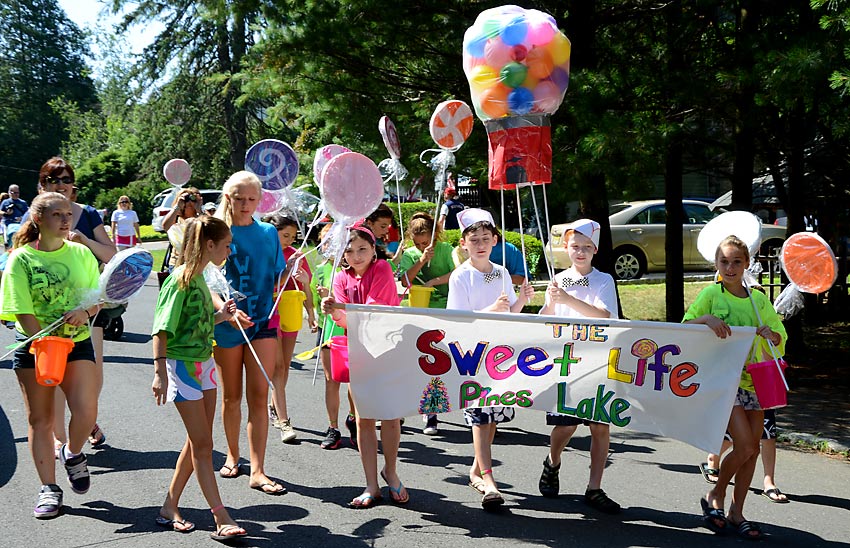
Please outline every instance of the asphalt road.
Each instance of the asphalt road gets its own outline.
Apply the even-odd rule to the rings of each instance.
[[[438,437],[422,436],[419,417],[408,418],[402,435],[399,472],[411,494],[411,502],[403,507],[385,504],[369,510],[347,509],[346,503],[361,492],[363,481],[358,454],[348,446],[332,452],[318,448],[326,427],[321,380],[313,386],[313,363],[293,365],[288,390],[290,413],[299,436],[297,444],[282,445],[273,431],[267,454],[267,471],[286,485],[290,494],[276,498],[248,489],[247,476],[219,481],[223,499],[251,536],[241,546],[401,546],[504,547],[531,546],[686,546],[693,548],[743,542],[730,533],[722,540],[702,527],[699,500],[707,488],[696,466],[704,456],[700,451],[679,442],[637,433],[613,433],[611,458],[602,487],[625,508],[620,516],[606,516],[586,507],[581,498],[587,478],[589,434],[581,428],[564,457],[559,499],[543,499],[536,490],[549,435],[542,414],[526,411],[501,430],[494,449],[496,477],[508,502],[499,514],[483,513],[478,495],[465,484],[472,457],[471,437],[458,412],[444,417]],[[121,342],[106,342],[106,374],[99,421],[108,435],[108,447],[88,453],[93,486],[87,495],[74,495],[61,469],[56,472],[65,493],[64,514],[54,520],[38,521],[31,516],[38,485],[26,442],[26,419],[21,396],[9,360],[0,363],[0,475],[0,503],[4,525],[0,546],[111,546],[130,547],[211,545],[212,520],[196,482],[191,481],[182,502],[185,517],[198,525],[197,531],[183,535],[158,528],[154,522],[185,434],[174,406],[156,407],[150,391],[152,367],[149,337],[157,285],[152,278],[124,315],[127,330]],[[813,453],[780,448],[778,481],[793,503],[779,506],[753,493],[746,506],[748,518],[763,523],[771,546],[850,546],[850,464]],[[217,420],[215,465],[223,464],[224,436]],[[301,334],[296,352],[312,347],[313,335]],[[0,345],[12,343],[12,331],[1,329]],[[753,485],[760,488],[760,467]]]

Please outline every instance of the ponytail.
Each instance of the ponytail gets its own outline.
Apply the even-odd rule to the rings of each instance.
[[[230,229],[225,222],[217,218],[205,215],[187,220],[184,234],[183,247],[178,264],[184,265],[184,270],[177,275],[178,287],[184,291],[189,285],[193,277],[203,270],[206,265],[204,264],[206,243],[209,241],[218,242],[226,238],[230,233]]]

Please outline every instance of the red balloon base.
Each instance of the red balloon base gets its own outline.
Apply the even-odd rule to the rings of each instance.
[[[484,122],[488,132],[489,148],[489,190],[512,190],[519,184],[547,184],[551,182],[552,149],[550,119],[549,115],[535,115],[516,116],[489,120]]]

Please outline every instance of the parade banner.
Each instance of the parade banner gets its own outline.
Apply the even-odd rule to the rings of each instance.
[[[473,407],[502,406],[556,412],[621,428],[677,439],[708,452],[719,452],[743,367],[756,332],[752,327],[732,327],[732,336],[721,340],[706,326],[634,321],[577,319],[517,314],[481,313],[433,309],[423,310],[346,304],[351,388],[359,415],[367,418],[388,419],[427,413],[444,413]]]

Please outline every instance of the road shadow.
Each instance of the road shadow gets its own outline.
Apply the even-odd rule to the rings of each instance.
[[[17,468],[17,450],[16,445],[17,441],[14,437],[10,422],[2,405],[0,405],[0,487],[6,485],[14,475]],[[27,438],[24,438],[25,443]]]

